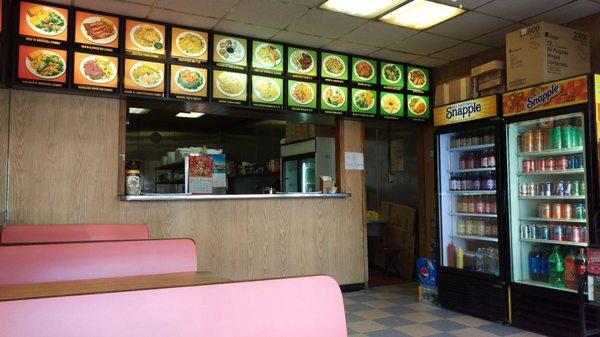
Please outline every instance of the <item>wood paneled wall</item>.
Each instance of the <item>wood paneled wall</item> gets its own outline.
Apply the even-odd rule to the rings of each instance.
[[[340,284],[362,283],[364,279],[363,237],[364,185],[362,170],[344,173],[346,189],[354,195],[347,199],[214,201],[144,202],[122,202],[117,199],[119,100],[112,99],[12,90],[10,102],[10,142],[9,157],[11,165],[9,204],[9,224],[103,223],[148,223],[152,238],[192,237],[197,244],[199,268],[236,280],[242,280],[299,275],[322,274],[332,275]],[[343,122],[349,124],[345,131],[349,139],[355,139],[354,131],[360,133],[362,122]],[[361,146],[358,141],[347,142],[344,148],[353,151]]]
[[[8,100],[9,90],[0,90],[0,224],[3,224],[5,220],[6,204],[6,185],[8,165],[7,158],[8,158],[9,116],[9,98]]]

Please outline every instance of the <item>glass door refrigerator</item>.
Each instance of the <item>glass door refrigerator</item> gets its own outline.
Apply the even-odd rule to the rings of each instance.
[[[505,125],[506,149],[507,199],[511,276],[510,292],[512,319],[513,325],[545,334],[562,336],[579,335],[579,316],[577,304],[577,263],[585,263],[586,250],[591,236],[590,218],[596,208],[596,147],[593,99],[589,97],[590,79],[587,75],[503,94],[503,114]]]
[[[498,107],[499,97],[495,95],[435,108],[434,123],[436,128],[437,172],[439,247],[440,251],[439,260],[438,295],[442,307],[495,321],[508,321],[506,276],[507,268],[503,265],[506,260],[506,252],[502,251],[504,234],[502,215],[502,199],[499,192],[503,187],[499,154],[502,154],[501,126],[498,116]]]

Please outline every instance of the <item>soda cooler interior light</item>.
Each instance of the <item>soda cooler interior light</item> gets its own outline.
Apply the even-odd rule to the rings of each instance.
[[[370,0],[366,2],[363,0],[329,0],[321,5],[320,8],[363,18],[374,18],[407,1],[408,0]]]
[[[442,22],[450,19],[465,12],[465,10],[460,8],[445,5],[425,0],[414,0],[383,16],[379,19],[385,22],[391,24],[413,29],[420,30],[426,29]]]

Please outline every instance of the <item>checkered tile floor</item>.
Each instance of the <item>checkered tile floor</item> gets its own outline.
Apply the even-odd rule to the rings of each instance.
[[[509,336],[513,337],[542,336],[512,327],[499,324],[436,307],[436,306],[419,303],[416,299],[417,286],[413,283],[380,287],[364,291],[345,293],[344,297],[348,330],[349,337],[452,337],[488,337]]]

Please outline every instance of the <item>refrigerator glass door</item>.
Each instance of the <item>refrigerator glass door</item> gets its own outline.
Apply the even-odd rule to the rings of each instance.
[[[283,162],[283,170],[284,192],[299,192],[298,185],[298,160],[288,160]]]
[[[301,179],[302,183],[302,193],[316,192],[316,187],[315,158],[308,158],[306,159],[302,159],[301,161],[302,175]]]
[[[464,132],[440,134],[438,138],[439,181],[438,186],[439,203],[441,266],[468,270],[495,275],[499,275],[498,232],[497,216],[495,127],[486,127]]]
[[[515,123],[507,125],[508,178],[509,214],[512,280],[514,282],[574,292],[576,288],[576,278],[574,274],[574,260],[580,250],[587,246],[588,238],[586,185],[585,144],[583,140],[584,120],[582,112],[565,115]]]

